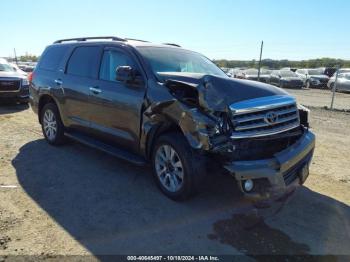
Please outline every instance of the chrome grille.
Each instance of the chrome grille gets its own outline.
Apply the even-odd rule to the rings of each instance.
[[[234,127],[231,137],[234,138],[243,138],[267,136],[287,131],[300,125],[299,117],[299,113],[297,108],[295,98],[288,96],[271,96],[269,97],[265,97],[239,102],[231,105],[230,107],[233,114],[232,119]]]
[[[1,78],[0,81],[0,92],[15,92],[19,91],[21,85],[21,81],[17,79],[11,79]]]

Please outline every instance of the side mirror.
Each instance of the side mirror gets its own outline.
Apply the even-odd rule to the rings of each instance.
[[[117,81],[126,82],[124,83],[132,82],[135,78],[135,70],[130,66],[118,66],[116,69],[116,79]]]

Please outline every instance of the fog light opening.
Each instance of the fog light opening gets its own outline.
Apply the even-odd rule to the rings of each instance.
[[[305,164],[301,170],[300,173],[301,181],[302,183],[305,182],[305,181],[307,178],[309,174],[309,165],[307,164]]]
[[[242,181],[242,185],[245,192],[249,192],[253,190],[254,186],[254,184],[253,180],[249,179],[247,180]]]

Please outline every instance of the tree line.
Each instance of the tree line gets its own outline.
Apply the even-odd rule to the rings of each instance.
[[[302,61],[281,60],[263,59],[261,62],[261,66],[266,68],[275,69],[279,69],[284,67],[297,68],[307,68],[330,67],[336,67],[337,65],[340,67],[350,67],[350,60],[337,59],[331,58],[319,58],[321,59],[300,60]],[[257,68],[259,63],[255,60],[248,61],[238,60],[228,60],[222,59],[220,60],[214,60],[214,63],[221,67],[232,68],[238,67],[253,68]]]

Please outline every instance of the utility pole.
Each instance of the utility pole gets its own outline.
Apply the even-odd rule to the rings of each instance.
[[[14,48],[15,61],[17,66],[18,66],[18,62],[16,53],[16,49]]]
[[[258,73],[258,81],[260,81],[260,77],[261,63],[262,56],[263,46],[263,40],[261,43],[260,56],[259,60]]]
[[[331,110],[333,110],[333,107],[335,94],[337,83],[338,76],[339,70],[339,66],[338,64],[337,68],[335,80],[333,87],[332,93],[331,108],[330,106]]]

